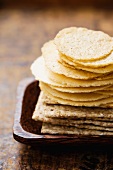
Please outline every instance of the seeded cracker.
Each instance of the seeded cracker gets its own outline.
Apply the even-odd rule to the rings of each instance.
[[[113,49],[113,42],[112,37],[111,37],[103,32],[99,31],[95,31],[86,29],[87,28],[83,28],[69,27],[71,28],[66,28],[60,31],[56,36],[54,41],[56,45],[58,50],[63,54],[70,57],[73,60],[77,60],[81,61],[81,60],[85,61],[90,60],[90,61],[99,59],[107,57],[105,56],[109,54],[110,54]]]
[[[69,77],[77,79],[89,79],[100,76],[100,74],[94,73],[89,72],[76,69],[74,69],[68,68],[64,66],[58,62],[59,58],[59,53],[57,49],[56,48],[55,43],[54,45],[53,41],[48,41],[50,42],[45,43],[42,49],[42,55],[44,58],[45,64],[49,70],[53,72],[58,74],[62,74],[66,76],[67,77]]]
[[[97,94],[96,92],[88,93],[82,93],[82,96],[81,93],[73,93],[61,92],[57,90],[51,88],[46,84],[42,82],[41,81],[39,85],[41,89],[41,90],[50,92],[52,94],[57,97],[64,99],[75,101],[93,101],[101,99],[107,98],[110,96],[108,95]]]
[[[85,119],[87,120],[92,119],[92,121],[94,120],[98,120],[109,121],[107,122],[113,121],[113,109],[109,108],[103,108],[95,107],[97,108],[91,107],[75,107],[67,105],[58,105],[58,103],[54,104],[52,103],[51,99],[49,99],[42,91],[37,102],[35,109],[36,112],[34,112],[33,117],[35,119],[37,115],[37,111],[38,109],[44,111],[44,113],[45,117],[52,118],[58,118],[63,119],[61,118],[76,119]],[[49,104],[50,103],[52,104]]]
[[[85,93],[92,92],[96,92],[94,91],[98,92],[102,90],[104,90],[104,91],[108,89],[110,92],[109,88],[112,86],[110,85],[98,86],[96,86],[92,87],[94,86],[90,87],[58,87],[50,85],[49,86],[53,89],[55,89],[62,92],[75,93],[83,93],[87,92]]]
[[[43,121],[41,133],[62,134],[90,135],[113,135],[113,38],[101,31],[97,31],[89,30],[85,28],[80,28],[72,27],[61,30],[56,36],[55,39],[45,43],[41,50],[42,50],[42,56],[37,59],[31,66],[31,70],[37,80],[39,80],[39,84],[41,91],[41,93],[37,102],[34,113],[32,118],[37,121]]]
[[[103,67],[99,68],[94,68],[83,66],[81,66],[81,65],[74,62],[69,59],[66,58],[68,57],[62,56],[60,61],[60,58],[59,61],[61,63],[65,66],[70,67],[68,68],[73,68],[74,70],[74,68],[82,70],[87,71],[94,73],[102,74],[109,73],[113,71],[113,64]]]
[[[68,127],[69,126],[62,126],[58,125],[60,126],[52,125],[47,123],[43,123],[42,130],[41,128],[41,133],[45,133],[49,134],[47,133],[54,134],[68,134],[83,135],[113,135],[113,132],[108,132],[101,130],[84,129],[80,129],[72,126]]]

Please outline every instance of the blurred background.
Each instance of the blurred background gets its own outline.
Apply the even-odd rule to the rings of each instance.
[[[31,57],[35,58],[41,54],[40,49],[44,42],[50,39],[54,38],[55,34],[61,29],[65,27],[74,26],[82,26],[97,30],[99,29],[104,31],[112,35],[112,30],[113,26],[112,15],[113,1],[111,0],[67,0],[23,0],[25,1],[19,0],[20,1],[14,0],[0,0],[0,57],[23,57],[27,58]]]
[[[80,26],[85,27],[96,30],[101,30],[113,36],[113,0],[0,0],[0,140],[0,150],[1,152],[0,157],[0,161],[1,167],[11,167],[8,169],[15,169],[18,163],[18,159],[20,155],[21,146],[14,141],[12,137],[12,132],[13,120],[15,111],[16,99],[16,92],[18,84],[24,78],[32,76],[30,69],[31,64],[37,57],[41,55],[41,48],[44,43],[49,40],[54,38],[54,37],[59,30],[65,27],[74,26]],[[24,161],[19,161],[22,168],[25,164],[29,164],[29,155]],[[35,166],[37,160],[32,159],[30,165]],[[21,154],[28,153],[25,149]],[[65,166],[69,166],[66,163],[65,161]],[[31,157],[33,153],[31,150]]]

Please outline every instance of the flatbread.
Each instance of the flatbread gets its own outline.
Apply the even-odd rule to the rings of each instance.
[[[42,126],[41,133],[54,134],[68,134],[83,135],[95,135],[93,136],[98,135],[113,135],[113,132],[109,132],[104,130],[97,130],[87,129],[77,128],[72,126],[68,127],[70,126],[64,126],[52,125],[47,123],[43,123]]]
[[[66,59],[67,57],[67,61],[69,59],[70,60],[76,64],[77,64],[87,67],[95,68],[99,68],[107,66],[112,64],[113,66],[113,50],[112,52],[105,57],[106,58],[99,59],[95,61],[78,61],[73,59],[73,60],[68,56],[66,56],[62,54],[60,52],[60,56],[62,59],[63,55]]]
[[[59,53],[57,49],[56,48],[55,43],[54,45],[53,41],[48,41],[50,42],[45,43],[43,47],[42,48],[42,55],[44,58],[45,64],[49,70],[50,70],[55,73],[65,75],[67,77],[69,77],[77,79],[89,79],[100,76],[100,74],[94,73],[89,72],[85,71],[78,69],[80,70],[73,68],[75,69],[69,68],[64,66],[58,62],[59,58]]]
[[[40,82],[39,85],[41,90],[45,92],[45,91],[49,91],[49,93],[57,97],[68,100],[75,101],[83,101],[81,102],[86,101],[95,101],[96,103],[96,100],[107,98],[111,95],[106,94],[104,95],[96,93],[97,92],[84,93],[80,94],[82,93],[74,93],[62,92],[55,89],[53,89],[48,85],[42,82]]]
[[[41,57],[39,57],[39,58],[35,60],[32,64],[30,68],[33,75],[34,75],[35,79],[43,82],[53,86],[62,87],[67,87],[67,86],[53,81],[49,78],[47,69],[46,68],[44,63],[44,59]]]
[[[99,94],[106,95],[113,96],[113,91],[107,90],[98,90],[100,91],[95,92]]]
[[[49,96],[47,97],[51,99],[49,102],[49,104],[60,104],[64,105],[79,106],[94,107],[100,107],[107,108],[105,107],[112,108],[113,108],[113,103],[112,105],[113,101],[112,103],[113,100],[113,97],[109,97],[107,98],[94,101],[83,101],[85,102],[79,101],[75,101],[63,99],[59,97],[54,96],[54,94],[52,94],[52,93],[45,90],[44,89],[44,93]]]
[[[37,109],[36,108],[33,114],[33,117],[32,118],[36,121],[40,121],[53,124],[54,125],[58,125],[73,126],[80,128],[98,129],[106,128],[106,130],[111,130],[112,132],[113,128],[113,120],[112,122],[104,121],[106,120],[87,119],[79,118],[81,119],[65,118],[56,118],[46,117],[45,114],[45,110],[47,110],[47,112],[50,107],[51,106],[47,105],[43,104],[45,103],[41,104],[42,103],[38,104]]]
[[[38,80],[50,85],[60,87],[82,87],[99,86],[108,85],[113,84],[113,79],[108,79],[107,81],[105,80],[82,80],[74,79],[67,77],[66,77],[62,75],[56,74],[52,72],[45,67],[44,60],[42,57],[39,57],[38,59],[34,61],[34,62],[31,66],[31,70],[33,75],[35,76],[36,80]]]
[[[76,68],[74,69],[78,69],[91,72],[93,73],[104,74],[108,73],[113,72],[113,64],[108,65],[108,66],[103,67],[99,68],[101,67],[97,68],[94,68],[83,66],[72,61],[68,58],[63,55],[59,60],[59,62],[63,64],[63,65],[73,69]]]
[[[87,92],[85,93],[99,91],[103,90],[103,91],[107,90],[111,91],[108,89],[112,86],[110,85],[98,86],[96,86],[92,87],[94,86],[90,87],[60,87],[49,85],[50,87],[57,90],[62,92],[75,93],[83,93]]]
[[[63,75],[60,75],[53,72],[47,69],[45,74],[48,74],[49,79],[53,80],[52,81],[65,86],[66,87],[87,87],[96,86],[111,85],[113,84],[113,78],[105,80],[98,80],[94,79],[88,80],[82,80],[70,78]]]
[[[62,119],[66,118],[71,119],[84,119],[89,120],[87,119],[97,120],[110,121],[108,122],[113,121],[113,109],[109,108],[90,107],[80,107],[65,105],[58,105],[58,103],[54,104],[50,104],[52,99],[47,96],[41,91],[38,101],[36,105],[35,110],[36,115],[34,113],[35,117],[37,115],[37,110],[40,110],[41,107],[42,112],[44,112],[45,117],[52,118],[58,118]]]
[[[89,30],[85,28],[69,27],[71,28],[66,28],[60,31],[59,32],[56,36],[54,40],[58,50],[63,54],[72,58],[72,60],[85,61],[96,60],[107,57],[105,56],[109,54],[110,54],[113,49],[113,42],[112,37],[111,37],[103,32],[99,31],[97,31]]]

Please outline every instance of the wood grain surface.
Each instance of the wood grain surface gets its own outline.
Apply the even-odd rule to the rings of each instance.
[[[100,150],[96,148],[91,149],[87,148],[80,149],[80,147],[69,149],[71,148],[58,148],[54,147],[50,148],[32,147],[21,144],[17,142],[13,139],[12,130],[13,123],[15,110],[16,100],[16,91],[19,81],[27,77],[31,76],[30,66],[34,59],[35,59],[42,54],[40,49],[44,42],[49,41],[47,40],[52,39],[59,30],[65,27],[72,26],[82,26],[97,30],[102,30],[113,36],[113,10],[108,10],[92,8],[76,8],[72,7],[74,8],[51,8],[30,10],[12,9],[1,9],[0,12],[0,170],[67,170],[113,170],[113,151],[111,147],[110,150]]]

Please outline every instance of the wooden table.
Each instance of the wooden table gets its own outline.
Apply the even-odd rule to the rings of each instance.
[[[92,8],[60,8],[49,8],[33,10],[25,10],[15,9],[11,10],[7,9],[1,9],[0,12],[0,170],[55,170],[98,170],[102,169],[109,170],[113,169],[113,154],[112,147],[110,151],[104,150],[92,149],[86,148],[82,150],[80,146],[76,147],[72,149],[66,148],[54,148],[50,149],[46,148],[35,148],[21,144],[17,142],[13,139],[12,133],[12,129],[15,110],[16,98],[16,91],[19,81],[27,77],[31,77],[30,65],[37,57],[41,55],[41,48],[44,42],[54,38],[55,34],[61,29],[65,27],[74,26],[82,26],[97,30],[102,30],[113,36],[113,10],[98,9]]]

